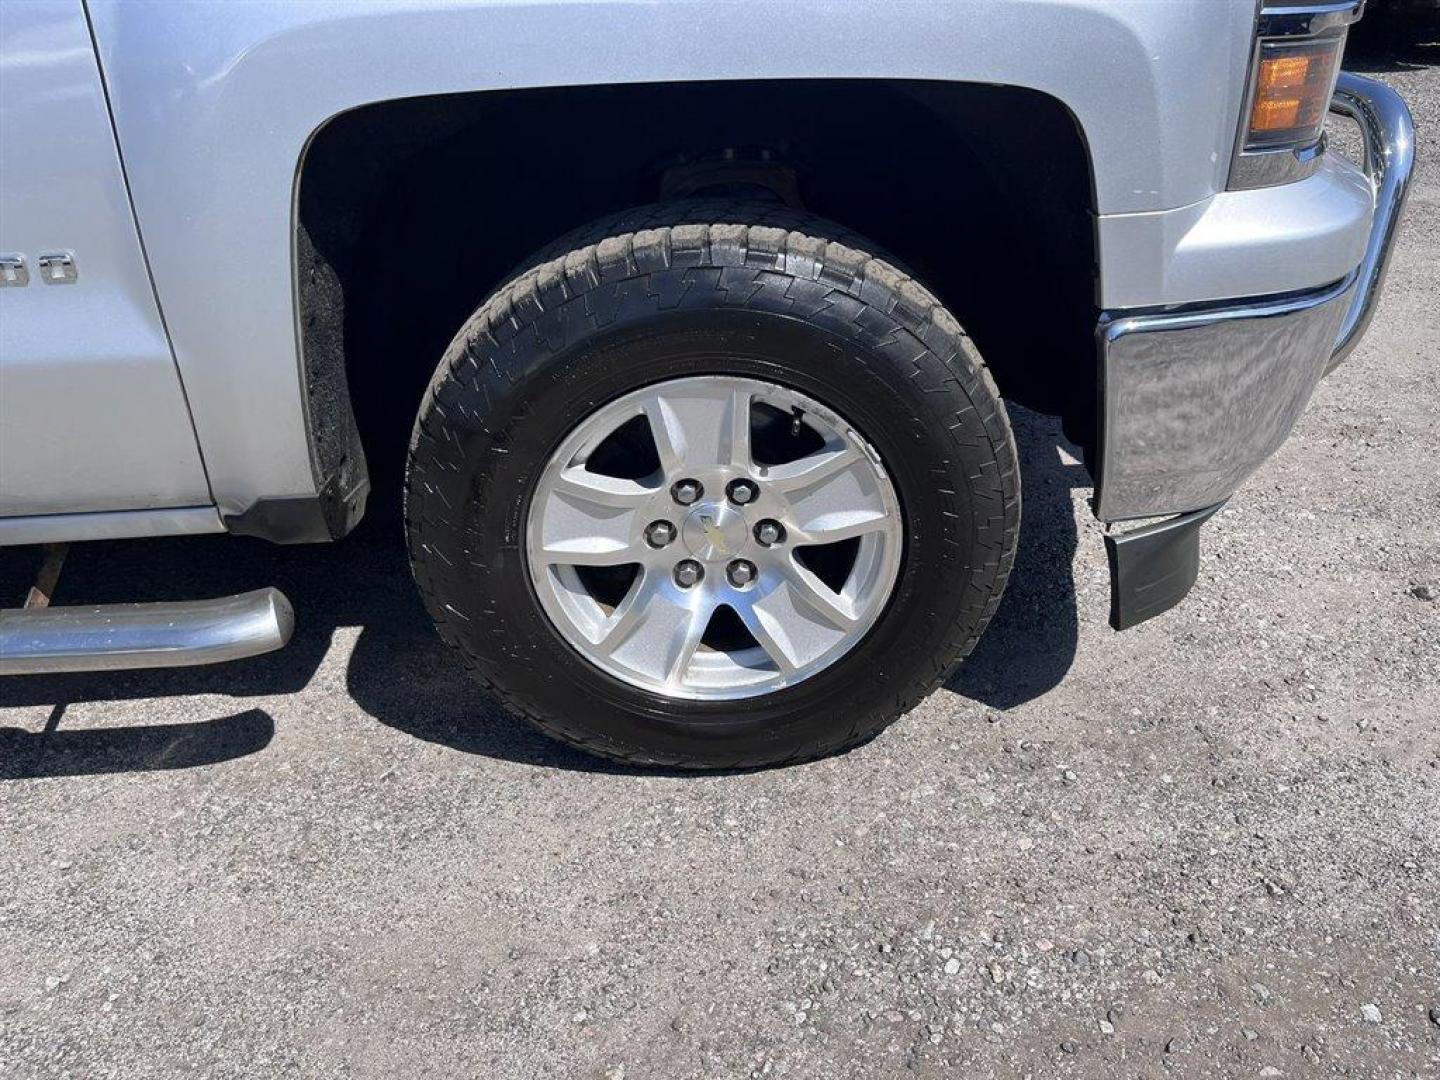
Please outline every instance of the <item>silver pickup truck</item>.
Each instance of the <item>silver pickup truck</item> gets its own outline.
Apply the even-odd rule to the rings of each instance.
[[[1392,90],[1339,69],[1347,31],[1364,2],[1097,0],[431,2],[183,4],[157,0],[30,0],[0,9],[0,544],[51,546],[28,605],[0,615],[0,672],[12,674],[209,663],[283,647],[295,615],[276,589],[172,604],[48,607],[65,543],[225,531],[287,544],[338,540],[356,526],[371,490],[400,489],[414,577],[440,632],[491,694],[561,740],[617,759],[697,768],[799,761],[860,743],[922,699],[967,655],[995,610],[1013,563],[1023,488],[1005,400],[1060,416],[1095,481],[1093,511],[1106,525],[1117,630],[1171,608],[1196,580],[1199,529],[1284,439],[1321,378],[1351,351],[1374,310],[1412,169],[1411,118]],[[1353,119],[1363,138],[1362,166],[1326,149],[1327,113]]]

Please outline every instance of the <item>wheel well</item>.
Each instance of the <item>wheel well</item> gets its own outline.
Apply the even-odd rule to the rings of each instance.
[[[726,159],[738,162],[727,180],[802,201],[805,207],[870,237],[900,259],[953,310],[986,358],[1004,395],[1063,418],[1073,439],[1089,447],[1095,425],[1093,183],[1083,134],[1064,104],[1037,91],[989,85],[909,81],[799,80],[565,87],[400,99],[358,108],[329,120],[311,139],[297,177],[296,272],[306,387],[311,410],[343,410],[346,385],[375,479],[397,474],[420,397],[439,357],[462,323],[518,263],[557,236],[606,213],[655,201],[677,184],[726,184]],[[329,428],[321,415],[311,424],[321,445]]]

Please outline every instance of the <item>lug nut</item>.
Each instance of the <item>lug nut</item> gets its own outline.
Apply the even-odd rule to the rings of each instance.
[[[703,567],[697,562],[693,560],[683,560],[676,564],[674,571],[674,579],[677,585],[683,588],[690,588],[697,584],[703,577]]]
[[[736,587],[744,587],[752,583],[756,577],[756,569],[753,563],[746,560],[735,560],[728,565],[727,575],[731,584]]]
[[[743,505],[753,502],[759,494],[757,487],[751,482],[746,480],[735,480],[728,484],[727,493],[730,500],[739,505]]]
[[[667,521],[659,520],[648,525],[645,533],[647,542],[652,547],[659,548],[669,545],[676,537],[676,530],[674,525]]]
[[[672,496],[676,502],[682,505],[691,505],[701,498],[703,494],[703,487],[698,481],[691,479],[683,479],[672,485]]]
[[[785,533],[782,525],[774,520],[767,519],[760,522],[755,526],[754,533],[756,540],[763,545],[768,547],[778,543],[784,539]]]

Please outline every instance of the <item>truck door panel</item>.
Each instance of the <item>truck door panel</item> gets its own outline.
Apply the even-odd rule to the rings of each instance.
[[[32,0],[26,3],[0,3],[0,254],[24,259],[23,273],[12,269],[0,287],[0,516],[193,506],[212,502],[171,349],[151,285],[124,180],[99,70],[81,0]],[[70,256],[74,280],[49,281],[70,276],[63,265],[49,272],[40,265],[45,255]]]

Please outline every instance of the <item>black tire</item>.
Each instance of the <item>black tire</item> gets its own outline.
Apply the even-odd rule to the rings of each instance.
[[[494,696],[558,740],[624,762],[702,768],[772,765],[815,758],[860,744],[926,697],[970,651],[998,604],[1013,561],[1020,516],[1020,480],[1008,418],[988,371],[957,322],[932,294],[837,225],[781,207],[697,200],[630,211],[580,230],[497,291],[461,329],[439,365],[421,406],[411,443],[406,486],[406,521],[414,576],[441,634]],[[796,686],[738,701],[679,701],[638,689],[600,671],[565,642],[542,611],[528,576],[523,533],[531,490],[555,446],[589,411],[643,385],[690,374],[743,374],[792,386],[847,416],[879,452],[899,495],[906,526],[904,559],[888,606],[864,639],[837,662]]]

